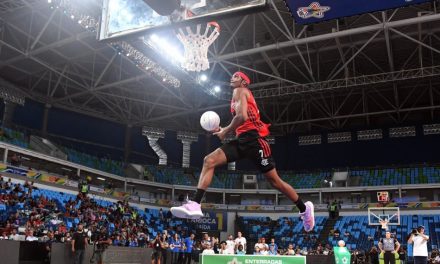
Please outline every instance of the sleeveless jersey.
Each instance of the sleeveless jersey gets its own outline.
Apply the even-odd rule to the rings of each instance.
[[[250,95],[247,100],[248,109],[247,110],[248,119],[244,123],[237,127],[235,132],[237,137],[241,134],[248,131],[252,130],[256,130],[260,137],[265,137],[269,135],[269,128],[268,130],[269,125],[261,121],[258,107],[251,91],[248,89]],[[232,99],[231,102],[231,112],[234,117],[236,114],[235,109],[236,101]]]

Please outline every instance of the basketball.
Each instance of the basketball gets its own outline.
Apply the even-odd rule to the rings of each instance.
[[[220,118],[218,114],[216,112],[212,111],[207,111],[201,116],[200,123],[203,129],[209,132],[213,132],[217,130],[218,130],[220,123]]]

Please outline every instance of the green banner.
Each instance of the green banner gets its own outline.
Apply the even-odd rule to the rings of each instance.
[[[351,254],[349,250],[345,247],[334,247],[335,263],[338,264],[350,264],[351,262]]]
[[[203,255],[202,253],[201,258],[201,264],[306,264],[306,256],[274,256],[252,255],[207,255],[209,254]]]

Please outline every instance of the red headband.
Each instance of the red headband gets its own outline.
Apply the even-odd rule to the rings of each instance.
[[[234,75],[238,75],[239,76],[245,81],[246,81],[246,82],[249,86],[251,83],[250,79],[247,75],[242,72],[238,71],[239,72],[235,72]]]

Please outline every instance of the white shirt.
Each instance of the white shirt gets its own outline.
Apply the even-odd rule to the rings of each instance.
[[[269,248],[267,244],[265,243],[256,243],[254,247],[255,249],[255,247],[259,247],[260,250],[267,250]]]
[[[207,249],[203,250],[202,254],[215,254],[214,250],[212,249]]]
[[[235,244],[234,240],[227,240],[226,243],[226,254],[234,254],[235,250]]]
[[[413,237],[413,256],[419,256],[428,257],[427,243],[428,241],[424,239],[419,235]]]
[[[238,238],[238,236],[235,240],[235,243],[238,249],[238,245],[241,245],[239,244],[243,245],[244,250],[246,250],[246,238],[244,237]]]
[[[33,236],[32,237],[30,236],[29,235],[26,239],[26,241],[38,241],[38,238]]]

